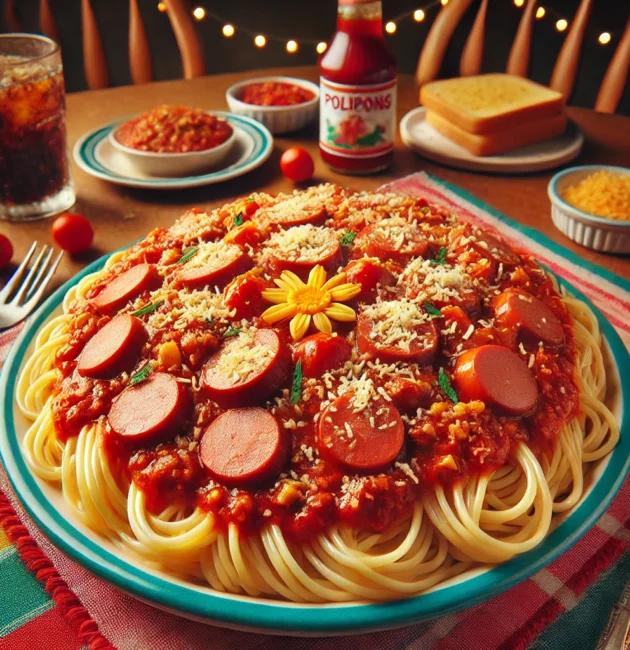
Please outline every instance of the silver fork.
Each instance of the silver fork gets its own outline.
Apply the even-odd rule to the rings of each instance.
[[[63,256],[63,250],[53,259],[53,250],[50,246],[44,245],[31,266],[29,264],[37,249],[37,240],[32,245],[16,271],[0,293],[0,329],[11,327],[26,318],[37,305],[50,282]]]

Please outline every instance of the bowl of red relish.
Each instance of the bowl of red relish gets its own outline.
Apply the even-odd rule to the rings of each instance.
[[[139,171],[152,176],[187,176],[215,166],[221,162],[229,152],[235,140],[235,132],[231,125],[224,118],[202,109],[179,106],[163,105],[129,119],[112,131],[109,137],[112,146],[124,154],[127,158]]]
[[[274,134],[285,133],[301,129],[316,119],[319,105],[319,88],[317,84],[298,78],[278,76],[270,76],[243,81],[232,86],[226,91],[226,99],[231,112],[252,118],[262,123]]]

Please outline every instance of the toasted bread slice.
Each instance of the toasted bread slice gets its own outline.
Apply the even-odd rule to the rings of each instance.
[[[427,111],[427,121],[440,133],[461,146],[475,156],[490,156],[508,152],[518,148],[554,137],[562,133],[566,129],[567,117],[563,114],[547,117],[486,135],[482,134],[471,134],[456,126],[440,115],[431,111]]]
[[[564,109],[564,100],[562,94],[524,78],[505,74],[486,74],[431,82],[423,86],[420,92],[420,102],[429,110],[440,115],[464,131],[475,134],[488,134],[519,125],[526,121],[536,120],[559,115]]]

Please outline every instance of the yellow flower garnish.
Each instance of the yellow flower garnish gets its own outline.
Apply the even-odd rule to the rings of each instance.
[[[275,304],[262,314],[262,319],[271,325],[291,317],[290,332],[292,337],[296,342],[303,338],[312,322],[320,332],[332,333],[331,319],[342,322],[352,322],[357,319],[354,310],[338,301],[347,301],[357,296],[361,290],[361,284],[344,282],[346,277],[344,273],[339,274],[326,281],[326,272],[320,264],[311,269],[306,285],[294,272],[283,271],[280,278],[274,280],[278,288],[263,290],[262,295],[265,300]]]

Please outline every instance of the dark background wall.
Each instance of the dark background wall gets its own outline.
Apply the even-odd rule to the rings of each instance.
[[[315,64],[317,59],[314,44],[303,43],[301,39],[328,40],[334,29],[337,0],[188,0],[191,7],[200,5],[236,26],[237,34],[229,40],[221,35],[221,24],[209,15],[196,25],[203,42],[208,74],[276,66]],[[592,107],[603,76],[628,19],[630,8],[630,0],[595,0],[582,52],[580,71],[571,104]],[[92,0],[107,54],[112,83],[117,85],[130,83],[127,46],[128,0]],[[556,19],[563,17],[570,21],[579,5],[578,0],[539,0],[548,12],[543,19],[536,20],[530,77],[542,83],[549,81],[554,62],[567,33],[559,33],[555,28]],[[484,71],[503,71],[522,10],[510,0],[490,0],[489,5],[483,66]],[[157,0],[140,0],[140,8],[151,43],[155,77],[160,80],[182,76],[180,58],[167,15],[157,10]],[[80,0],[51,0],[51,6],[59,29],[64,59],[68,91],[85,89],[81,49]],[[423,23],[415,23],[410,17],[399,22],[397,32],[387,38],[398,58],[401,72],[413,72],[420,49],[439,7],[431,7]],[[442,76],[456,74],[462,47],[477,10],[478,2],[473,3],[456,32],[447,54]],[[38,32],[38,0],[16,0],[16,12],[24,31]],[[427,0],[383,0],[385,20],[427,4]],[[267,35],[282,37],[282,42],[269,42],[264,49],[255,49],[251,37],[238,28],[244,28]],[[630,115],[630,83],[627,83],[619,112]],[[283,43],[291,37],[302,44],[297,54],[288,54]],[[599,44],[596,37],[605,30],[612,33],[612,42],[605,46]],[[0,22],[0,31],[6,31],[6,26]]]

